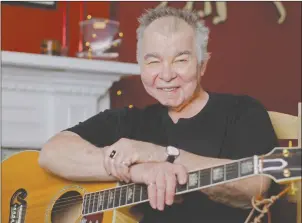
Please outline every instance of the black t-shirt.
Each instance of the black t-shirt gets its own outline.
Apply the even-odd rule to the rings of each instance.
[[[191,118],[181,119],[175,124],[169,117],[167,108],[159,104],[152,105],[143,109],[133,108],[113,109],[104,111],[89,119],[67,130],[76,133],[91,143],[99,147],[107,146],[112,144],[121,138],[128,138],[136,140],[145,141],[164,146],[171,145],[197,155],[209,157],[233,159],[238,159],[255,155],[265,154],[279,145],[267,112],[263,106],[256,100],[248,96],[227,94],[209,93],[209,100],[206,105],[198,114]],[[202,222],[207,223],[223,223],[227,222],[234,223],[243,223],[247,217],[250,210],[244,210],[227,206],[213,201],[201,192],[197,191],[184,195],[184,201],[180,204],[174,204],[170,207],[166,207],[163,212],[154,210],[147,203],[140,206],[144,213],[144,223],[178,223],[176,222],[198,223]]]

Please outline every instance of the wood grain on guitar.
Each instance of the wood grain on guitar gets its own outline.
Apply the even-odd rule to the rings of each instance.
[[[14,155],[2,162],[2,213],[1,218],[2,222],[38,223],[42,222],[47,223],[88,223],[92,222],[105,223],[136,223],[140,220],[130,212],[132,206],[140,203],[148,202],[147,187],[144,185],[131,183],[123,185],[118,185],[112,182],[108,183],[92,182],[88,183],[67,181],[43,170],[38,163],[39,151],[26,151]],[[286,183],[301,179],[301,148],[275,148],[271,153],[261,156],[255,156],[231,162],[227,164],[190,172],[187,184],[183,185],[177,185],[176,195],[179,195],[224,183],[260,174],[264,174],[270,177],[278,183]]]

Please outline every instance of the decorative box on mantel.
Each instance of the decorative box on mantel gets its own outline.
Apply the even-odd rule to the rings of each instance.
[[[93,60],[44,55],[2,51],[2,147],[39,149],[49,138],[58,132],[90,117],[110,107],[110,100],[108,91],[114,81],[118,81],[123,75],[139,75],[139,66],[135,64],[117,62]]]

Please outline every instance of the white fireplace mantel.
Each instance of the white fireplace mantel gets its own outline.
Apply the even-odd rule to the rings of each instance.
[[[122,76],[139,74],[139,66],[135,64],[107,61],[93,60],[34,54],[4,51],[2,51],[1,59],[2,65],[2,147],[25,148],[39,148],[52,136],[58,132],[76,124],[110,107],[110,100],[108,91],[114,82],[119,80]]]

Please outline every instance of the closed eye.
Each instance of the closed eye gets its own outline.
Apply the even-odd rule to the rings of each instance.
[[[152,61],[148,62],[148,64],[154,64],[160,62],[158,61]]]
[[[187,62],[187,60],[186,59],[182,59],[180,60],[176,60],[176,62]]]

